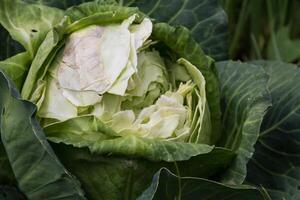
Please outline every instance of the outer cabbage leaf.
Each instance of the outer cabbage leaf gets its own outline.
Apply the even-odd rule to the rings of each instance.
[[[144,159],[140,159],[129,157],[121,157],[108,154],[109,155],[103,155],[91,154],[86,148],[74,148],[69,145],[59,144],[53,144],[53,148],[64,164],[80,181],[88,199],[104,200],[109,199],[115,200],[122,199],[136,199],[151,182],[151,179],[154,173],[161,167],[166,167],[176,174],[179,170],[181,175],[186,176],[192,176],[209,177],[217,171],[224,169],[224,163],[228,163],[232,158],[230,151],[224,151],[224,149],[216,149],[211,153],[194,157],[190,161],[176,162],[155,162]]]
[[[66,144],[72,144],[77,147],[86,147],[99,140],[112,139],[120,136],[110,128],[108,127],[97,118],[91,115],[86,116],[82,116],[67,120],[63,122],[57,122],[49,124],[44,127],[44,130],[49,140],[59,143],[62,142]],[[61,135],[63,137],[57,137]]]
[[[24,53],[20,53],[12,57],[0,62],[0,70],[2,70],[15,84],[19,90],[22,88],[23,83],[25,79],[31,63],[31,60],[29,54],[26,52],[22,52]]]
[[[272,100],[273,105],[264,118],[257,144],[255,146],[255,152],[247,167],[248,173],[246,181],[252,184],[261,185],[269,191],[273,200],[285,199],[296,200],[300,198],[300,112],[300,70],[296,65],[273,61],[260,61],[255,63],[263,66],[266,72],[270,75],[270,79],[268,85]]]
[[[63,198],[68,199],[85,199],[82,191],[78,182],[61,164],[48,143],[39,125],[37,120],[33,117],[36,110],[34,105],[26,101],[20,99],[20,96],[16,89],[3,73],[4,72],[0,72],[0,88],[1,92],[0,97],[0,121],[1,139],[3,144],[13,171],[18,182],[18,185],[21,190],[28,198],[40,200],[51,196],[52,199],[59,199]]]
[[[268,75],[266,74],[261,66],[229,61],[230,62],[222,62],[217,64],[218,73],[221,84],[221,101],[223,113],[223,122],[224,132],[220,141],[219,145],[229,148],[237,153],[237,157],[228,170],[223,176],[223,181],[232,184],[241,184],[244,180],[246,176],[246,165],[248,161],[252,156],[254,151],[254,145],[257,141],[261,124],[267,109],[270,105],[270,97],[267,88]]]
[[[63,15],[63,11],[56,8],[53,8],[41,5],[31,5],[18,0],[2,0],[0,3],[0,22],[3,26],[9,32],[13,39],[19,42],[28,52],[32,59],[33,58],[39,46],[44,39],[47,33],[51,28],[62,20]]]
[[[44,130],[48,138],[52,141],[58,143],[62,142],[66,144],[70,144],[76,147],[88,147],[92,153],[101,154],[107,154],[131,156],[147,158],[147,159],[155,161],[169,161],[167,162],[186,160],[198,155],[210,153],[213,149],[213,146],[202,144],[187,143],[170,141],[155,139],[147,139],[132,135],[120,136],[109,128],[99,120],[93,116],[83,116],[75,118],[62,122],[59,122],[51,124],[45,127]]]
[[[235,186],[222,184],[211,180],[201,178],[191,177],[183,177],[177,176],[169,171],[167,168],[161,168],[153,177],[151,185],[145,190],[141,196],[139,196],[138,200],[158,200],[162,199],[167,200],[179,199],[190,200],[196,199],[215,200],[223,200],[227,199],[234,200],[239,200],[243,199],[248,200],[266,200],[268,195],[254,187],[243,185]]]

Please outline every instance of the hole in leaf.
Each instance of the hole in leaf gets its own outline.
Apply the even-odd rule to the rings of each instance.
[[[37,32],[39,32],[35,29],[30,30],[35,33]]]

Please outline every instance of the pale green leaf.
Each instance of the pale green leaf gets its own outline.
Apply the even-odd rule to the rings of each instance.
[[[2,70],[14,83],[18,88],[19,89],[21,89],[24,81],[25,79],[31,63],[31,60],[29,55],[27,52],[23,52],[18,54],[3,61],[0,61],[0,70]]]
[[[63,16],[63,11],[55,8],[48,7],[41,5],[28,4],[18,0],[2,0],[0,3],[0,22],[5,29],[9,32],[13,39],[18,41],[28,52],[32,59],[36,53],[39,46],[43,41],[48,31],[61,21]]]
[[[187,160],[194,156],[201,154],[206,154],[212,151],[213,147],[209,145],[177,142],[155,139],[147,139],[132,135],[119,136],[104,124],[102,122],[91,116],[82,116],[84,117],[74,118],[63,122],[59,122],[49,125],[44,129],[47,136],[52,142],[70,144],[76,147],[88,147],[93,153],[102,154],[109,154],[140,157],[156,161],[167,161],[169,162],[174,161]]]

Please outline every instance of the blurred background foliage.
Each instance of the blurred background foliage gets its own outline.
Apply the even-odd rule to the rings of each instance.
[[[278,60],[300,64],[300,0],[220,0],[228,16],[229,29],[230,33],[230,44],[229,55],[231,59],[248,60],[259,59]]]

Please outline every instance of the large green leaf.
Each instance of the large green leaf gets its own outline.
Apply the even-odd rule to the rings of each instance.
[[[134,199],[149,183],[153,173],[161,167],[167,167],[175,172],[180,171],[180,175],[191,176],[209,177],[225,169],[235,156],[231,151],[221,148],[214,148],[210,146],[201,144],[192,144],[139,138],[135,136],[120,137],[110,129],[93,116],[82,116],[65,121],[48,125],[44,129],[48,139],[56,143],[65,143],[63,144],[53,144],[56,153],[67,168],[75,175],[79,178],[85,191],[90,199],[121,199],[125,197],[128,199]],[[174,167],[175,163],[171,161],[176,161],[177,171]],[[79,148],[71,147],[74,146]],[[88,147],[89,149],[83,147]]]
[[[295,200],[300,199],[300,71],[296,65],[288,64],[281,62],[266,62],[259,62],[270,76],[270,80],[268,84],[272,99],[272,103],[273,105],[264,118],[259,139],[255,147],[255,153],[248,166],[248,172],[247,181],[257,185],[261,185],[270,191],[273,199],[284,199]]]
[[[256,188],[249,186],[242,185],[238,186],[233,186],[221,184],[207,179],[199,178],[183,177],[179,177],[172,173],[166,168],[161,168],[154,176],[151,184],[137,200],[149,200],[153,199],[162,200],[160,199],[169,200],[179,199],[186,200],[193,200],[197,199],[202,200],[241,200],[262,200],[267,199],[266,194],[260,191]]]
[[[193,36],[207,54],[216,60],[223,60],[227,58],[228,47],[227,38],[227,17],[221,6],[219,5],[218,0],[158,0],[154,1],[144,0],[120,0],[120,2],[124,2],[124,5],[135,6],[145,13],[159,22],[164,22],[173,25],[182,25],[191,30]]]
[[[20,96],[14,87],[4,74],[0,71],[0,114],[1,139],[19,186],[29,199],[36,199],[38,200],[47,198],[51,196],[52,199],[85,199],[77,181],[64,167],[59,161],[49,145],[37,121],[34,117],[36,109],[34,105],[26,101],[20,99]]]
[[[223,177],[223,181],[232,184],[239,184],[244,181],[246,174],[246,165],[249,159],[251,158],[254,151],[254,144],[256,143],[259,133],[261,123],[267,109],[270,105],[270,100],[266,85],[268,80],[268,76],[265,72],[262,67],[250,64],[246,64],[239,62],[234,62],[231,61],[227,62],[222,62],[217,64],[218,73],[221,84],[221,101],[223,112],[223,128],[224,132],[220,141],[220,145],[233,150],[238,154],[237,157]]]
[[[110,156],[92,155],[86,148],[74,148],[68,145],[61,144],[52,145],[56,153],[64,164],[80,181],[88,199],[91,200],[107,200],[136,199],[151,181],[152,175],[160,168],[156,165],[160,163],[152,163],[146,160],[140,160]]]
[[[181,175],[188,176],[192,176],[209,177],[217,171],[224,169],[224,163],[230,162],[232,158],[230,151],[225,151],[221,149],[217,149],[210,153],[211,154],[197,156],[188,161],[180,162],[155,162],[144,159],[139,159],[132,157],[121,157],[108,154],[104,155],[91,154],[86,148],[75,148],[69,145],[59,144],[53,144],[53,147],[57,154],[64,164],[80,181],[86,193],[88,199],[93,200],[104,200],[108,199],[112,200],[127,199],[136,199],[151,182],[153,174],[161,167],[167,167],[174,173],[180,172]]]
[[[0,60],[5,59],[7,60],[0,62],[0,69],[3,71],[12,79],[19,89],[21,89],[25,78],[32,60],[40,45],[49,30],[62,19],[64,13],[60,10],[55,8],[51,8],[41,5],[30,5],[18,0],[4,0],[0,2],[0,34],[1,38],[0,51]],[[18,53],[24,50],[23,49],[20,45],[21,44],[28,52]]]
[[[48,31],[56,24],[60,22],[63,16],[63,11],[56,8],[47,7],[42,5],[31,5],[23,2],[19,0],[0,0],[0,24],[9,32],[13,39],[17,41],[28,51],[29,55],[33,58],[39,46],[44,39]]]

